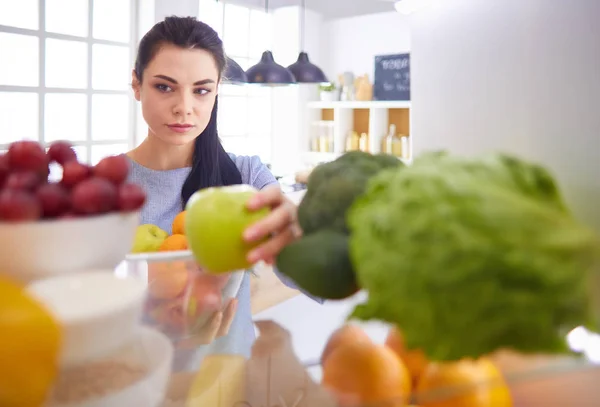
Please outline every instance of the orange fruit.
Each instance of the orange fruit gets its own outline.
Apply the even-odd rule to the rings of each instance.
[[[182,234],[173,234],[165,239],[159,248],[159,251],[171,251],[188,250],[188,244],[186,236]]]
[[[422,375],[417,385],[416,396],[418,403],[421,407],[513,407],[509,389],[500,371],[489,358],[481,358],[477,360],[464,360],[456,362],[436,363],[429,363]]]
[[[172,299],[178,297],[185,290],[190,278],[186,263],[182,261],[150,263],[148,269],[148,292],[151,297],[157,299]]]
[[[404,406],[410,397],[411,387],[410,374],[402,361],[391,349],[386,346],[370,342],[358,341],[339,344],[327,357],[323,365],[323,385],[335,394],[340,400],[351,402],[355,405],[383,402],[387,402],[386,406]]]
[[[178,234],[185,235],[185,221],[186,211],[181,211],[174,219],[172,225],[172,229],[171,234],[174,235]]]
[[[332,351],[339,346],[346,343],[361,342],[371,343],[372,342],[370,338],[363,329],[356,325],[352,324],[346,324],[332,333],[327,342],[321,356],[321,364],[323,364],[325,360]]]
[[[403,360],[411,375],[413,386],[416,386],[417,382],[427,366],[428,362],[427,358],[422,350],[418,349],[407,349],[405,345],[403,336],[400,330],[396,327],[392,327],[389,332],[386,339],[385,344],[389,347]]]
[[[5,279],[0,279],[0,367],[0,406],[23,407],[38,407],[43,405],[58,374],[58,361],[62,340],[62,333],[60,325],[42,305],[29,296],[21,286]]]

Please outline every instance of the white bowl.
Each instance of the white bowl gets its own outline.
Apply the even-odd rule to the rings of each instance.
[[[114,269],[123,259],[132,247],[136,229],[139,223],[139,211],[129,213],[114,213],[90,217],[17,223],[0,223],[0,262],[3,274],[26,283],[38,278],[88,269]]]
[[[34,282],[28,286],[28,291],[43,303],[62,325],[64,334],[60,362],[63,367],[99,358],[121,347],[134,337],[136,327],[141,320],[147,285],[142,281],[134,278],[121,278],[115,275],[112,270],[84,272],[47,278]]]
[[[142,379],[118,391],[101,396],[91,398],[77,403],[61,404],[53,403],[47,407],[159,407],[164,399],[171,372],[171,366],[173,358],[173,346],[165,335],[155,330],[145,327],[138,327],[135,339],[117,352],[109,356],[106,360],[123,362],[141,366],[147,371]]]

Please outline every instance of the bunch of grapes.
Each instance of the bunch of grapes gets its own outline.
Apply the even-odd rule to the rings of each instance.
[[[50,145],[47,153],[39,142],[25,140],[12,143],[6,153],[0,156],[0,221],[11,222],[99,215],[111,212],[130,212],[140,209],[147,198],[143,189],[138,185],[126,182],[129,170],[129,164],[126,156],[121,155],[105,157],[93,167],[79,162],[71,144],[63,141],[58,141]],[[53,162],[63,167],[62,179],[58,182],[49,182],[50,166]]]

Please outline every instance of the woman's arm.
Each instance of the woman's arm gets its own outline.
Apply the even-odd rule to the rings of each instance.
[[[287,211],[293,210],[293,221],[297,223],[295,218],[296,214],[296,205],[292,203],[289,199],[284,196],[279,187],[279,183],[267,167],[262,163],[258,157],[235,157],[234,159],[242,174],[242,178],[255,188],[264,191],[269,188],[273,189],[277,187],[280,195],[280,201],[274,205],[274,213],[278,208],[283,208],[283,204],[288,208]],[[324,303],[324,299],[313,296],[296,286],[289,278],[278,271],[275,262],[272,262],[273,266],[273,270],[283,284],[291,288],[298,290],[319,303]],[[249,161],[242,162],[242,158]],[[287,225],[293,227],[297,227],[299,231],[299,226],[295,226]]]

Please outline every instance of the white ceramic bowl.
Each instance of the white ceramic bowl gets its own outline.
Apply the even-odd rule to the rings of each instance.
[[[136,229],[139,223],[139,211],[129,213],[114,213],[91,217],[16,223],[0,223],[0,262],[3,274],[26,283],[38,278],[90,269],[114,269],[123,259],[132,247]]]
[[[135,339],[115,353],[105,359],[111,361],[124,362],[129,364],[142,366],[147,372],[142,379],[118,391],[95,397],[77,403],[61,404],[53,403],[47,407],[159,407],[163,402],[170,377],[173,357],[173,346],[165,335],[155,330],[145,327],[138,327]]]
[[[28,291],[42,302],[63,326],[64,335],[60,361],[63,366],[73,365],[102,357],[121,347],[134,337],[136,326],[140,324],[146,291],[146,286],[144,282],[133,277],[121,278],[115,275],[112,270],[84,272],[52,277],[36,281],[28,286]]]

